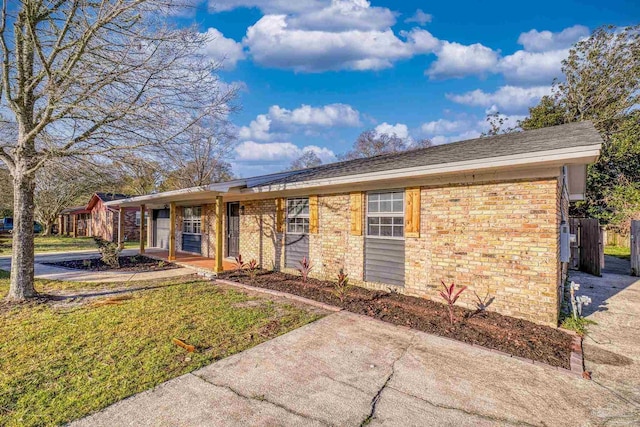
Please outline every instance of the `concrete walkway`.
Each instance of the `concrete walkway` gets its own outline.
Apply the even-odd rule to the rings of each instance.
[[[35,254],[35,276],[40,279],[100,283],[138,281],[177,277],[186,275],[193,274],[194,270],[182,267],[170,270],[135,273],[136,272],[102,271],[88,271],[64,268],[43,264],[49,262],[58,262],[68,260],[99,258],[100,254],[95,250],[81,251]],[[11,258],[10,257],[0,257],[0,269],[9,271],[11,267]],[[122,251],[121,255],[126,256],[131,256],[138,253],[138,249],[126,249]]]
[[[470,346],[347,312],[339,312],[260,345],[117,403],[96,414],[76,422],[72,426],[358,426],[493,426],[498,425],[553,426],[638,425],[640,421],[640,405],[624,397],[618,389]]]
[[[605,267],[601,278],[580,272],[573,272],[570,278],[581,285],[579,293],[591,296],[593,303],[585,308],[586,317],[598,323],[589,327],[590,332],[583,344],[586,369],[593,372],[594,381],[612,390],[622,398],[640,406],[640,278],[630,276],[630,262],[607,256],[605,260]]]

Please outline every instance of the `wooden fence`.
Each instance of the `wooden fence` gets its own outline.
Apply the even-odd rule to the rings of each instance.
[[[630,238],[631,248],[631,275],[640,276],[640,220],[635,220],[631,222],[631,234]]]
[[[604,266],[604,245],[602,228],[597,219],[581,218],[570,218],[570,233],[576,235],[576,242],[571,244],[571,257],[570,268],[578,269],[597,276],[601,276],[601,271]]]
[[[630,236],[626,234],[626,236],[612,230],[605,230],[603,239],[606,246],[615,246],[629,248],[630,246]]]

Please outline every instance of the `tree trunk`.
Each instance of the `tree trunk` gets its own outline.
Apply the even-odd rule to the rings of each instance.
[[[53,234],[52,231],[55,221],[53,220],[47,220],[43,226],[42,231],[42,235],[45,236],[49,236]]]
[[[10,289],[6,299],[14,301],[21,301],[36,296],[34,285],[34,212],[35,206],[34,201],[35,181],[33,177],[24,175],[16,172],[13,182],[14,192],[13,242],[12,255]]]

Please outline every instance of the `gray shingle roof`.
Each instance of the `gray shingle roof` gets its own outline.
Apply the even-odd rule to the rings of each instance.
[[[270,180],[257,180],[253,186],[248,182],[248,187],[255,186],[280,184],[353,175],[364,173],[433,165],[514,155],[599,144],[603,142],[599,134],[591,122],[585,121],[533,130],[474,139],[408,151],[334,163],[275,176]]]

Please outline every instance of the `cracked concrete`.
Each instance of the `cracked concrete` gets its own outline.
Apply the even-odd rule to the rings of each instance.
[[[247,426],[360,426],[433,426],[551,426],[632,425],[640,422],[640,408],[632,401],[619,397],[619,391],[606,389],[594,382],[491,352],[346,312],[339,312],[248,350],[219,361],[192,373],[169,381],[156,388],[133,396],[72,425],[77,426]]]

